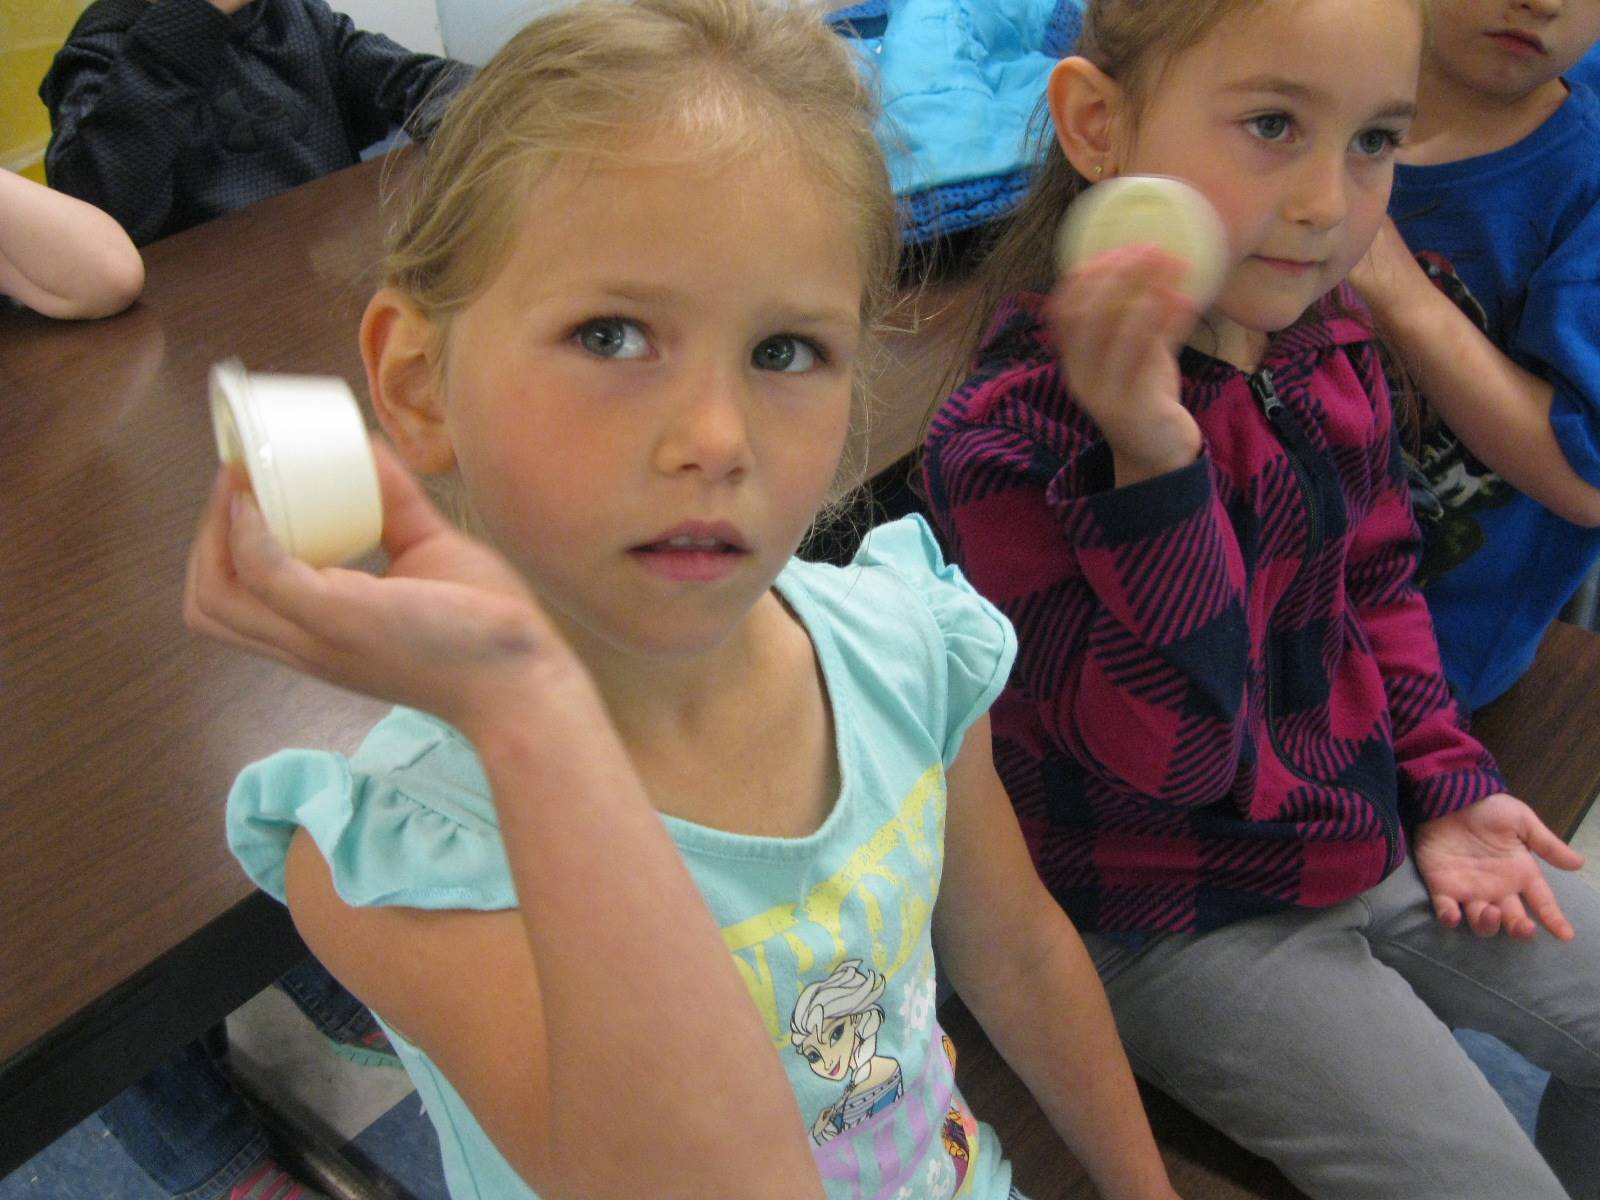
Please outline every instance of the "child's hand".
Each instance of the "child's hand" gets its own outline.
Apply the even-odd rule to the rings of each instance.
[[[1202,447],[1198,425],[1180,403],[1180,377],[1176,352],[1196,319],[1192,304],[1178,288],[1186,268],[1182,261],[1153,247],[1138,245],[1111,250],[1088,259],[1062,279],[1051,300],[1052,314],[1059,349],[1074,398],[1107,439],[1113,454],[1118,487],[1179,469],[1193,461]]]
[[[1445,816],[1422,823],[1414,832],[1414,851],[1419,872],[1433,900],[1437,918],[1447,926],[1458,926],[1464,913],[1469,927],[1481,937],[1491,937],[1502,931],[1519,940],[1533,939],[1538,928],[1534,918],[1560,940],[1571,940],[1574,934],[1541,872],[1535,854],[1565,871],[1582,867],[1584,857],[1551,832],[1524,802],[1499,792]]]
[[[1389,315],[1398,311],[1413,287],[1420,282],[1431,287],[1391,217],[1385,217],[1368,252],[1351,271],[1348,279],[1382,325],[1389,324]]]
[[[573,683],[587,685],[580,666],[543,615],[520,576],[497,553],[449,526],[384,444],[374,442],[384,513],[383,545],[391,561],[383,578],[345,568],[317,569],[288,556],[269,531],[252,498],[226,470],[221,471],[197,531],[188,566],[183,614],[191,629],[244,648],[341,686],[432,712],[467,732],[560,690],[563,702],[574,698]]]

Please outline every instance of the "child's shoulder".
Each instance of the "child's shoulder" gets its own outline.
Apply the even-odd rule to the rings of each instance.
[[[286,750],[250,765],[237,778],[227,803],[229,846],[258,886],[282,898],[284,860],[296,829],[310,832],[328,862],[340,895],[351,905],[403,905],[422,908],[505,908],[515,902],[489,786],[480,761],[466,739],[444,722],[420,712],[399,707],[377,724],[351,758],[325,751]]]
[[[793,559],[777,581],[778,589],[791,603],[806,603],[830,624],[875,624],[884,619],[904,621],[910,613],[927,611],[940,600],[970,592],[957,567],[947,564],[935,535],[922,516],[914,514],[869,529],[852,560],[844,566]]]
[[[1591,146],[1600,141],[1600,93],[1596,92],[1595,87],[1585,80],[1568,78],[1567,82],[1569,93],[1567,100],[1550,120],[1561,118],[1570,123],[1574,136]]]
[[[947,563],[934,533],[922,517],[915,514],[871,529],[851,564],[841,567],[795,560],[778,579],[778,590],[800,615],[824,659],[836,653],[854,678],[865,679],[908,672],[936,691],[944,690],[947,671],[986,681],[1008,673],[1016,642],[1008,620],[974,589],[957,566]]]
[[[955,430],[975,426],[1019,427],[1035,436],[1039,420],[1075,422],[1075,411],[1067,401],[1061,364],[1046,311],[1047,297],[1035,292],[1018,292],[1003,298],[987,321],[962,381],[938,409],[927,438],[931,447]]]

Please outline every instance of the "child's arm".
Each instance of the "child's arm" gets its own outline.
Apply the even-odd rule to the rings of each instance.
[[[434,712],[471,738],[490,781],[521,908],[511,913],[350,909],[332,892],[326,865],[302,837],[291,854],[289,885],[293,910],[312,944],[358,993],[436,1060],[513,1165],[545,1196],[820,1197],[822,1193],[794,1095],[719,933],[626,756],[596,690],[504,559],[446,525],[394,457],[378,446],[389,569],[381,579],[354,570],[315,570],[290,558],[272,541],[257,510],[220,477],[191,552],[185,614],[192,627],[334,683]]]
[[[1393,434],[1390,402],[1375,349],[1353,360],[1373,403],[1374,423],[1369,441],[1368,466],[1374,473],[1366,515],[1353,532],[1346,568],[1346,588],[1382,673],[1400,778],[1402,813],[1411,824],[1415,859],[1440,921],[1453,927],[1463,919],[1482,937],[1504,931],[1523,940],[1535,934],[1523,901],[1558,938],[1572,933],[1539,870],[1535,854],[1567,870],[1583,860],[1551,834],[1526,805],[1501,791],[1503,783],[1488,752],[1466,731],[1446,681],[1425,603],[1413,580],[1419,534],[1410,507],[1406,475]]]
[[[437,124],[450,97],[471,78],[472,68],[453,60],[411,51],[382,35],[358,29],[348,17],[338,12],[310,11],[338,65],[338,87],[347,123],[355,126],[353,142],[359,146],[382,138],[391,128],[403,126],[413,135],[424,139]]]
[[[946,860],[933,922],[940,966],[999,1051],[1025,1083],[1107,1200],[1170,1200],[1174,1197],[1095,969],[1071,922],[1039,881],[991,757],[988,718],[973,724],[947,777]]]
[[[73,197],[52,190],[11,171],[0,169],[0,294],[8,295],[45,316],[60,318],[93,318],[111,315],[132,305],[144,285],[144,267],[141,257],[123,229],[109,215]]]
[[[222,66],[231,29],[226,0],[157,0],[147,5],[96,14],[94,26],[78,29],[58,54],[40,91],[51,113],[52,137],[46,153],[46,172],[52,185],[111,213],[138,245],[150,242],[164,230],[175,203],[174,168],[179,156],[216,118],[201,110],[208,87]],[[231,0],[236,9],[245,0]]]
[[[1386,338],[1395,346],[1430,406],[1479,460],[1521,491],[1574,524],[1600,526],[1600,490],[1575,472],[1551,425],[1553,385],[1516,364],[1480,331],[1452,300],[1432,284],[1414,258],[1392,220],[1386,220],[1369,254],[1349,277],[1369,306]]]

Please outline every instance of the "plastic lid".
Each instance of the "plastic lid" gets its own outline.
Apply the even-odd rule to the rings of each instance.
[[[372,550],[381,537],[382,513],[375,462],[359,408],[347,383],[336,377],[252,374],[236,359],[214,364],[210,376],[210,404],[217,451],[224,464],[244,463],[253,492],[269,528],[291,555],[318,566],[342,563]]]
[[[1228,250],[1226,232],[1214,208],[1201,192],[1178,178],[1150,175],[1129,175],[1091,185],[1071,206],[1061,224],[1056,245],[1058,268],[1064,272],[1089,257],[1121,245],[1146,242],[1187,261],[1190,267],[1181,286],[1202,313],[1210,306],[1224,283]]]

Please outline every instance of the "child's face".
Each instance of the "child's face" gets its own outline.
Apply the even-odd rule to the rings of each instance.
[[[1536,90],[1568,71],[1600,38],[1600,0],[1429,0],[1430,24],[1426,62],[1430,68],[1476,90],[1513,99]]]
[[[1233,268],[1210,314],[1212,324],[1234,323],[1253,337],[1285,328],[1341,280],[1366,251],[1385,213],[1392,181],[1395,142],[1408,126],[1416,90],[1421,40],[1420,16],[1412,0],[1272,0],[1251,9],[1173,60],[1156,82],[1142,112],[1126,116],[1134,125],[1117,158],[1118,171],[1177,175],[1195,184],[1213,201],[1228,231]]]
[[[470,498],[493,540],[522,569],[571,637],[665,658],[702,651],[724,639],[760,598],[797,545],[835,477],[850,418],[863,286],[846,205],[790,160],[773,152],[708,169],[658,165],[562,167],[533,190],[511,258],[490,285],[451,325],[445,422]]]
[[[819,1031],[808,1035],[796,1050],[807,1060],[815,1074],[830,1080],[839,1080],[846,1077],[859,1040],[856,1034],[857,1016],[851,1015],[826,1020]]]

